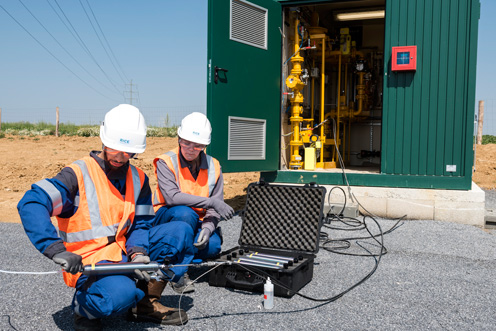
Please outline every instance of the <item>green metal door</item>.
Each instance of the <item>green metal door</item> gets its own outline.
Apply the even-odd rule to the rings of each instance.
[[[280,128],[281,31],[282,17],[281,4],[271,0],[209,0],[208,21],[208,61],[207,94],[207,115],[212,125],[212,142],[208,149],[208,153],[218,159],[224,172],[265,171],[278,169],[279,162]]]

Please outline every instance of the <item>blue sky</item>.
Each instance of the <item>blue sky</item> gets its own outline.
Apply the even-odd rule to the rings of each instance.
[[[157,124],[169,112],[169,121],[177,123],[182,116],[192,111],[205,111],[206,101],[207,0],[148,0],[144,1],[118,0],[12,0],[0,2],[1,59],[0,64],[0,107],[2,111],[2,121],[54,121],[55,107],[59,107],[62,121],[75,123],[89,121],[96,125],[108,109],[133,97],[133,103],[140,107],[151,124]],[[479,31],[476,100],[485,100],[485,122],[484,133],[496,135],[496,66],[492,64],[496,51],[496,0],[481,0],[482,7]],[[106,48],[102,48],[94,27]],[[84,10],[93,22],[92,27]]]
[[[131,79],[133,84],[133,103],[152,115],[170,109],[188,113],[193,110],[205,110],[206,99],[207,0],[174,1],[170,0],[148,0],[144,1],[116,0],[12,0],[0,2],[1,59],[0,64],[0,104],[3,122],[22,120],[53,120],[56,106],[60,107],[61,119],[73,122],[86,118],[83,113],[92,114],[91,120],[98,124],[105,111],[121,103],[130,101]],[[83,4],[104,46],[108,40],[109,47],[103,48],[81,4]],[[97,20],[93,21],[93,13]],[[80,37],[83,42],[76,41]]]
[[[492,0],[481,0],[481,14],[479,24],[478,53],[476,95],[476,109],[479,100],[483,100],[485,104],[483,133],[486,134],[496,135],[496,66],[494,66],[496,50],[496,1]]]

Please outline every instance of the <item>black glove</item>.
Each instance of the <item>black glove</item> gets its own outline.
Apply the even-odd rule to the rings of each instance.
[[[134,272],[134,276],[139,280],[144,280],[147,282],[149,282],[151,278],[148,272],[139,270],[140,269],[135,269]],[[137,262],[146,264],[150,263],[150,259],[149,256],[142,254],[137,254],[132,258],[131,262]]]
[[[234,211],[232,207],[231,207],[223,201],[218,199],[212,199],[211,197],[210,202],[210,206],[215,209],[215,211],[219,214],[221,218],[223,218],[227,220],[233,217],[234,215]]]
[[[194,243],[194,246],[198,248],[198,250],[201,250],[205,248],[209,241],[209,239],[211,235],[211,230],[207,228],[203,228],[205,229],[202,229],[199,235],[196,243]]]
[[[83,269],[82,258],[80,255],[68,251],[64,251],[54,255],[52,259],[57,264],[61,265],[62,269],[72,274],[77,274]]]

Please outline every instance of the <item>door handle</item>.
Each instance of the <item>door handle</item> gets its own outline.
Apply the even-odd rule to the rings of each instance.
[[[214,67],[214,83],[217,84],[218,82],[219,77],[218,72],[221,71],[226,72],[227,74],[228,70],[223,68],[222,68],[215,66]]]

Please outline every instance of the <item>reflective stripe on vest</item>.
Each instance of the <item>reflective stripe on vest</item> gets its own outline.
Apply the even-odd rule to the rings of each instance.
[[[152,205],[136,205],[135,208],[135,216],[151,216],[155,215],[154,210]]]
[[[132,176],[134,192],[135,204],[137,203],[140,194],[141,188],[141,183],[138,171],[135,166],[134,166],[130,164],[129,167],[130,167],[132,172]]]
[[[151,205],[138,205],[137,203],[141,190],[141,183],[138,170],[137,171],[136,167],[130,164],[129,166],[130,166],[132,173],[133,184],[134,188],[135,208],[135,216],[153,216],[154,214],[153,206]],[[128,232],[130,229],[130,227],[128,227]]]
[[[177,154],[171,151],[167,152],[164,154],[167,155],[170,157],[172,164],[174,168],[174,173],[176,180],[176,182],[180,190],[181,190],[181,188],[179,178],[179,170],[178,159]]]
[[[63,206],[61,193],[60,192],[51,182],[46,179],[44,179],[34,183],[42,189],[48,194],[52,202],[52,214],[49,216],[55,216],[59,215],[62,211]]]
[[[215,167],[214,162],[212,157],[208,155],[206,155],[208,164],[208,181],[209,195],[210,197],[216,184]]]

